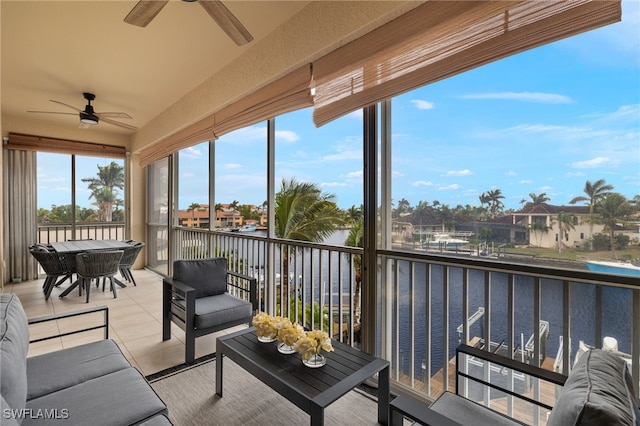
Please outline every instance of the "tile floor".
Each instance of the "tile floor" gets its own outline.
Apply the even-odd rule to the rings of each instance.
[[[172,339],[162,342],[162,277],[148,270],[133,270],[137,286],[129,285],[125,288],[118,288],[116,299],[108,289],[104,292],[100,289],[92,289],[89,304],[85,303],[85,293],[80,297],[76,289],[64,298],[58,297],[69,284],[68,281],[54,289],[49,300],[45,301],[42,286],[44,279],[4,285],[3,293],[16,293],[23,304],[28,318],[32,318],[105,305],[109,308],[109,337],[117,343],[132,365],[147,375],[184,363],[184,332],[172,323]],[[31,339],[100,324],[103,320],[102,314],[91,314],[91,316],[83,316],[30,326]],[[94,330],[84,333],[31,344],[29,350],[29,356],[73,346],[103,338],[103,330]],[[220,333],[216,333],[196,339],[196,358],[215,352],[215,340],[217,336],[237,330],[245,326],[240,326]]]

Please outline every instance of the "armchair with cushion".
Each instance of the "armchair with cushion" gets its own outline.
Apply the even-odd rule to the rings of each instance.
[[[171,322],[176,323],[186,334],[185,363],[192,363],[195,358],[195,338],[241,324],[249,325],[257,308],[257,279],[227,270],[227,263],[224,257],[190,260],[178,260],[173,262],[173,277],[163,279],[163,340],[169,340],[171,336]]]

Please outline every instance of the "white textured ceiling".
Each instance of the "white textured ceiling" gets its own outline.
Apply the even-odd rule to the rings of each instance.
[[[254,41],[239,47],[228,38],[200,5],[176,0],[171,0],[146,29],[130,25],[122,21],[137,1],[10,1],[1,1],[1,78],[2,114],[16,118],[33,119],[28,110],[68,112],[74,111],[48,100],[52,99],[83,109],[86,103],[82,96],[83,91],[97,95],[93,105],[97,112],[125,112],[132,116],[132,120],[118,120],[140,128],[223,67],[241,55],[306,5],[308,1],[224,1],[226,5],[252,34]],[[78,115],[36,114],[38,120],[77,128]],[[132,133],[106,123],[99,123],[100,132]]]

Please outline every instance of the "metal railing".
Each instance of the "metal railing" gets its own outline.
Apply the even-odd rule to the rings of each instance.
[[[391,251],[378,251],[377,352],[392,363],[392,378],[397,387],[430,399],[453,387],[456,366],[452,364],[457,344],[465,343],[532,364],[567,374],[582,344],[600,348],[604,337],[615,337],[620,351],[629,361],[637,393],[640,380],[640,281],[637,277],[597,274],[588,271],[512,263],[467,256]],[[360,302],[357,283],[360,248],[308,243],[232,232],[211,231],[189,228],[174,228],[177,258],[191,259],[212,256],[227,257],[230,269],[259,278],[259,306],[272,314],[281,314],[280,302],[288,296],[290,309],[296,320],[310,328],[328,328],[336,339],[358,346]],[[539,413],[530,420],[535,424],[545,424]],[[507,414],[514,406],[507,401]]]
[[[124,222],[91,222],[87,223],[78,223],[74,225],[66,223],[56,223],[38,224],[37,229],[38,244],[46,244],[73,239],[115,240],[124,240],[125,226]]]

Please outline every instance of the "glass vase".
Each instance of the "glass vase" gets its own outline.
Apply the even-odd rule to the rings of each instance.
[[[287,354],[291,354],[296,352],[294,346],[290,346],[286,344],[283,342],[282,342],[278,344],[278,350],[280,353]]]
[[[324,366],[326,363],[326,357],[319,353],[313,355],[307,360],[303,360],[303,364],[308,367],[311,368],[318,368]]]
[[[257,337],[258,341],[265,343],[269,343],[274,341],[276,340],[276,336],[275,335],[273,336],[259,336]]]

